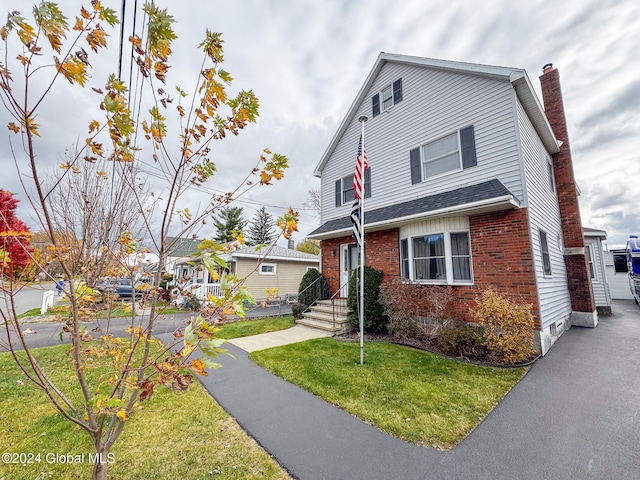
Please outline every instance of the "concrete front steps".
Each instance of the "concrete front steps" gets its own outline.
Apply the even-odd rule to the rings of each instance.
[[[335,327],[333,318],[334,312],[334,307],[331,300],[321,300],[315,303],[308,311],[304,313],[303,318],[296,320],[296,324],[306,326],[306,327],[330,333],[337,334],[345,333],[353,329],[348,322],[348,314],[350,311],[347,306],[347,299],[334,299],[335,311]]]

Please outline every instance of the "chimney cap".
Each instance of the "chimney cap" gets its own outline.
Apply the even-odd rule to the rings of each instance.
[[[548,63],[543,66],[543,73],[545,73],[545,74],[549,72],[553,69],[553,65],[552,63]]]

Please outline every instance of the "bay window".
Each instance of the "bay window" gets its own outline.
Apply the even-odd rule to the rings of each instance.
[[[401,275],[403,279],[427,283],[448,284],[467,284],[472,283],[472,275],[471,252],[468,232],[440,232],[400,239]]]

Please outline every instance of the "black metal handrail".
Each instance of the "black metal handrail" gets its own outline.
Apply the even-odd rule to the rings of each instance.
[[[300,314],[306,313],[310,308],[314,304],[319,300],[327,299],[331,297],[325,277],[320,276],[308,286],[298,293],[298,303],[304,305],[304,308],[300,310]]]

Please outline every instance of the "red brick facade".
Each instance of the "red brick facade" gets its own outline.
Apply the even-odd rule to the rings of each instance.
[[[472,316],[469,310],[474,307],[475,298],[479,291],[489,288],[493,288],[502,294],[518,302],[532,304],[532,311],[537,327],[540,322],[540,312],[537,297],[537,290],[532,250],[528,227],[528,216],[526,208],[513,211],[499,212],[469,217],[474,286],[452,286],[454,296],[453,305],[455,316],[471,322]],[[399,234],[397,229],[392,229],[366,234],[366,264],[383,272],[385,280],[400,276]],[[340,245],[354,242],[349,236],[322,241],[322,269],[332,292],[336,292],[340,286]]]
[[[397,228],[378,232],[374,232],[366,234],[365,264],[382,271],[387,276],[391,277],[400,275],[399,237]],[[332,294],[338,291],[340,287],[340,245],[354,243],[353,237],[342,237],[333,239],[321,241],[322,259],[322,274],[327,278],[330,290]]]
[[[553,155],[554,174],[563,229],[563,243],[568,252],[565,258],[572,308],[576,312],[592,312],[596,310],[585,250],[585,246],[577,190],[575,182],[573,167],[558,71],[547,65],[540,79],[546,115],[557,139],[563,142],[559,152]]]

